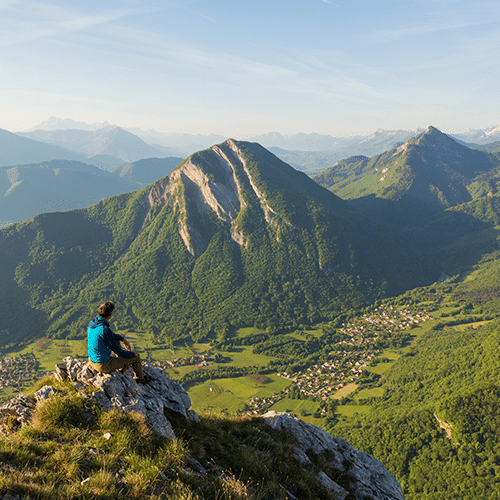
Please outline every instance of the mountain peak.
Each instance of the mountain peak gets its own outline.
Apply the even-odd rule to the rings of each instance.
[[[52,116],[45,121],[25,131],[26,132],[31,132],[37,130],[53,131],[54,130],[72,130],[76,129],[80,130],[93,131],[107,127],[111,126],[110,122],[105,121],[101,123],[86,124],[87,123],[67,118],[63,119]]]
[[[396,149],[396,151],[393,156],[397,156],[403,154],[409,154],[413,151],[414,147],[424,147],[437,148],[442,151],[446,150],[448,154],[452,149],[454,154],[462,155],[462,150],[469,150],[466,147],[459,144],[452,138],[445,134],[435,127],[431,125],[426,130],[416,137],[410,139]]]

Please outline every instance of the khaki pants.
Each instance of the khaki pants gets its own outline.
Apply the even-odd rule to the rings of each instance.
[[[126,371],[124,370],[131,366],[135,374],[135,378],[142,381],[144,377],[141,364],[140,355],[138,354],[132,358],[112,357],[107,361],[103,363],[96,363],[89,360],[90,366],[98,372],[103,373],[110,373],[116,370]]]

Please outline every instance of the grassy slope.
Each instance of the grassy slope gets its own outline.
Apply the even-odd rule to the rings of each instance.
[[[148,427],[141,415],[132,413],[125,414],[115,411],[104,413],[77,394],[71,384],[64,384],[52,378],[46,378],[35,386],[33,391],[47,383],[55,386],[59,392],[49,400],[39,405],[31,425],[19,429],[14,420],[7,420],[6,436],[0,436],[0,494],[19,495],[23,498],[44,499],[136,499],[151,498],[251,500],[269,498],[286,499],[285,489],[302,499],[332,498],[315,477],[314,467],[302,468],[293,456],[294,441],[284,433],[278,433],[257,419],[235,419],[201,415],[201,422],[193,424],[170,417],[178,440],[170,441],[157,437]],[[107,433],[112,434],[109,440],[103,436]],[[206,469],[200,474],[201,466]]]

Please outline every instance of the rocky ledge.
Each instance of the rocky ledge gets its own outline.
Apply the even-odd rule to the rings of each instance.
[[[265,423],[275,430],[289,432],[295,439],[295,458],[306,468],[316,469],[318,479],[334,498],[341,500],[405,500],[400,485],[378,460],[371,456],[355,449],[346,441],[332,436],[326,432],[287,413],[278,413],[271,411],[262,416]],[[170,439],[176,439],[168,416],[173,415],[185,418],[193,422],[199,421],[198,415],[190,409],[191,403],[190,397],[181,385],[168,377],[162,369],[158,369],[143,361],[143,371],[148,382],[144,384],[137,383],[133,378],[133,372],[131,368],[123,373],[118,371],[108,374],[100,374],[91,369],[88,364],[66,356],[62,363],[56,365],[55,375],[58,379],[71,381],[82,395],[99,403],[105,412],[115,408],[124,412],[137,412],[143,414],[153,430],[161,436]],[[15,417],[23,426],[29,424],[38,402],[49,398],[58,391],[52,386],[46,386],[35,393],[35,398],[19,394],[0,409],[0,417]],[[320,471],[314,463],[314,456],[321,456],[323,465]],[[291,493],[287,492],[287,498],[291,500],[295,498]]]
[[[115,409],[125,412],[137,412],[144,415],[147,422],[156,433],[163,437],[175,439],[174,432],[166,414],[170,413],[194,421],[199,421],[198,417],[194,411],[190,410],[191,402],[190,397],[181,385],[168,377],[163,370],[153,367],[147,361],[142,362],[143,371],[148,382],[144,384],[139,383],[134,380],[132,367],[122,373],[118,371],[107,374],[98,373],[91,368],[88,362],[82,362],[70,357],[65,357],[62,363],[55,365],[55,376],[60,380],[70,380],[84,397],[91,398],[101,405],[104,411]],[[29,424],[37,402],[46,399],[57,391],[51,386],[46,386],[35,393],[36,399],[20,394],[0,409],[0,415],[8,415],[15,416],[22,425]],[[97,388],[94,392],[89,394],[83,390],[90,386]]]
[[[296,438],[295,457],[305,466],[313,465],[310,456],[319,455],[328,458],[328,465],[318,473],[318,478],[323,485],[335,494],[336,499],[343,500],[347,498],[351,500],[404,500],[401,486],[397,481],[384,467],[380,462],[370,455],[355,449],[347,441],[332,436],[316,426],[306,423],[290,414],[271,411],[262,416],[265,422],[276,430],[285,430]]]

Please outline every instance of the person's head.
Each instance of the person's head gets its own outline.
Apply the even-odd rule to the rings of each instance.
[[[98,313],[100,317],[106,320],[110,318],[111,318],[112,315],[115,308],[114,302],[110,301],[106,301],[106,302],[100,305],[98,309]]]

